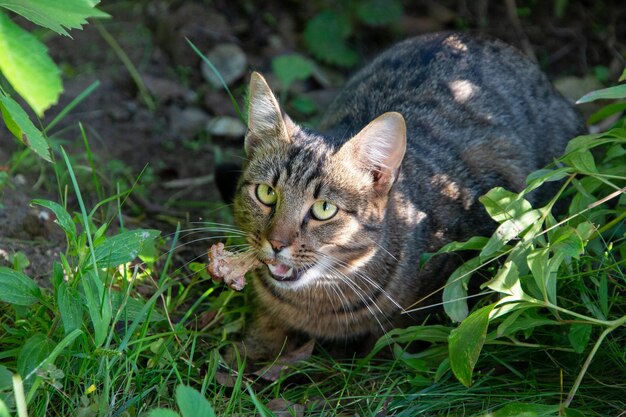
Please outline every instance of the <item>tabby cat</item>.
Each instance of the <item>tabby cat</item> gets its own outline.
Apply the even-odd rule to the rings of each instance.
[[[249,360],[270,359],[308,338],[362,347],[391,328],[406,325],[423,318],[400,313],[425,297],[423,305],[436,304],[443,284],[457,264],[444,256],[434,258],[420,270],[419,259],[424,252],[433,252],[448,242],[491,233],[495,226],[477,199],[495,185],[518,191],[524,188],[526,175],[550,163],[563,151],[568,140],[585,130],[580,116],[564,98],[556,92],[538,67],[514,48],[496,40],[480,39],[459,33],[439,33],[406,40],[389,49],[355,75],[329,108],[317,133],[297,125],[282,112],[266,81],[257,72],[251,76],[247,135],[245,139],[246,163],[235,195],[235,216],[238,226],[247,233],[250,253],[266,264],[251,273],[256,305],[254,318],[243,342]]]

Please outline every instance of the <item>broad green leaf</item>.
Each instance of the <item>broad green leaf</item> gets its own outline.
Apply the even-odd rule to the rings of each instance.
[[[492,414],[489,414],[490,417],[550,417],[554,416],[555,417],[559,415],[559,405],[553,405],[531,404],[519,403],[511,403],[501,408]]]
[[[626,98],[626,84],[611,87],[590,92],[579,99],[575,104],[581,104],[595,101],[601,99],[619,99]]]
[[[399,20],[403,14],[403,8],[401,2],[397,0],[365,0],[357,3],[357,16],[366,24],[374,26],[385,25],[393,23]]]
[[[475,236],[464,242],[451,242],[445,245],[436,252],[435,255],[452,252],[462,251],[469,250],[479,250],[483,248],[488,241],[488,237]]]
[[[410,342],[419,341],[423,341],[431,343],[443,343],[448,339],[451,329],[450,327],[439,325],[427,325],[423,326],[412,326],[405,328],[400,328],[392,329],[380,338],[376,343],[370,354],[370,355],[374,355],[378,352],[394,343],[404,345]]]
[[[565,155],[562,159],[562,161],[570,165],[577,170],[586,173],[598,173],[597,168],[593,156],[589,150],[582,150]]]
[[[180,417],[180,414],[177,413],[171,410],[165,409],[154,409],[149,412],[149,417]]]
[[[176,389],[176,401],[183,417],[215,417],[215,413],[211,405],[205,397],[201,395],[198,391],[188,386],[180,385]]]
[[[520,331],[526,331],[525,337],[529,337],[529,331],[537,327],[548,325],[558,325],[559,322],[551,319],[545,318],[536,313],[533,314],[528,311],[528,308],[522,309],[515,311],[505,318],[498,327],[497,332],[497,336],[511,336]]]
[[[289,55],[284,55],[274,58],[271,63],[272,69],[277,78],[282,82],[284,88],[288,89],[293,82],[297,80],[305,80],[310,77],[314,70],[314,63],[310,60],[303,56],[298,54],[293,54]]]
[[[509,241],[519,236],[532,225],[534,225],[541,217],[541,211],[536,209],[518,215],[519,217],[504,221],[496,230],[483,249],[480,254],[481,257],[488,257],[502,249]]]
[[[30,377],[34,372],[48,364],[52,365],[58,356],[62,353],[64,349],[72,343],[76,338],[82,334],[81,330],[77,329],[68,334],[52,349],[50,353],[37,364],[25,377]]]
[[[62,91],[60,72],[58,68],[49,56],[45,46],[37,38],[14,23],[4,13],[0,12],[0,70],[13,87],[33,109],[37,115],[41,116],[45,110],[57,102],[58,98]]]
[[[481,286],[490,288],[497,292],[512,296],[518,299],[522,299],[524,295],[520,283],[518,269],[515,263],[508,260],[499,270],[494,278]]]
[[[0,417],[10,417],[9,409],[8,408],[4,401],[0,398]]]
[[[0,301],[20,306],[30,306],[38,302],[41,296],[41,291],[37,284],[32,279],[21,272],[5,267],[0,267]]]
[[[2,391],[10,389],[12,385],[12,374],[5,366],[1,365],[0,365],[0,391]]]
[[[97,347],[101,346],[104,342],[107,334],[112,317],[112,312],[111,303],[108,294],[105,290],[102,282],[95,271],[90,270],[82,277],[81,281],[86,300],[88,310],[94,329],[94,342]]]
[[[584,245],[580,235],[577,233],[576,229],[569,227],[563,226],[556,229],[554,233],[550,237],[550,245],[553,252],[560,252],[567,256],[578,259],[580,255],[584,252]]]
[[[86,19],[92,17],[109,17],[109,15],[94,8],[100,1],[76,0],[0,0],[0,7],[4,7],[16,13],[21,15],[34,23],[52,30],[59,34],[69,36],[67,29],[81,29],[83,24],[87,24]]]
[[[45,160],[50,162],[51,158],[48,144],[42,133],[34,125],[24,110],[11,98],[4,95],[0,90],[0,108],[3,118],[10,128],[12,125],[11,131],[16,137],[32,150]]]
[[[620,102],[616,103],[610,104],[603,107],[599,110],[591,115],[587,120],[587,124],[591,125],[599,122],[606,119],[614,114],[621,112],[626,110],[626,102]]]
[[[546,285],[549,254],[549,248],[538,248],[530,251],[527,256],[527,263],[534,279],[535,283],[541,292],[541,295],[533,294],[546,300],[548,299]],[[532,291],[536,293],[536,290]]]
[[[73,242],[76,238],[76,227],[74,222],[71,216],[64,207],[57,203],[49,200],[36,199],[31,201],[31,204],[39,205],[48,209],[53,212],[56,218],[55,221],[64,231]]]
[[[592,326],[589,324],[584,324],[572,324],[568,333],[568,337],[569,341],[575,352],[580,353],[584,352],[585,349],[589,342],[591,336],[592,330]]]
[[[561,167],[563,168],[551,169],[541,169],[533,172],[526,178],[526,182],[529,186],[524,190],[526,194],[527,193],[537,188],[546,182],[558,181],[566,177],[571,173],[572,169],[568,167]]]
[[[64,328],[65,334],[70,334],[73,330],[82,328],[84,311],[83,302],[77,290],[68,285],[63,281],[59,283],[57,290],[57,303],[63,324]]]
[[[348,47],[345,40],[352,32],[352,26],[348,18],[331,10],[327,10],[319,13],[307,23],[304,33],[304,39],[308,48],[314,56],[321,60],[330,64],[342,67],[353,67],[358,61],[358,56],[356,52]]]
[[[468,261],[456,269],[449,277],[443,291],[443,303],[446,314],[455,322],[460,322],[466,318],[469,312],[467,300],[468,290],[468,283],[473,271],[481,265],[481,258],[473,258]]]
[[[121,265],[131,261],[137,257],[145,245],[153,241],[161,232],[157,230],[141,229],[122,232],[117,235],[106,239],[100,244],[95,246],[95,254],[97,266],[103,268],[109,268]]]
[[[476,311],[470,315],[455,329],[450,333],[449,340],[449,353],[451,369],[459,381],[468,388],[472,383],[472,376],[474,367],[477,362],[484,343],[486,338],[487,330],[489,322],[489,315],[495,305],[491,304]]]
[[[24,378],[34,369],[39,366],[42,361],[47,358],[52,351],[54,343],[43,334],[37,332],[24,342],[24,344],[18,355],[17,362],[17,368],[18,374]]]
[[[517,218],[532,209],[531,204],[526,200],[517,194],[500,187],[495,187],[486,194],[478,199],[484,206],[490,216],[499,223],[503,223],[507,220]]]

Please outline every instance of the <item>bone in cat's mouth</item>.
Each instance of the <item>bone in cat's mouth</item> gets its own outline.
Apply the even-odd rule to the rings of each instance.
[[[266,262],[269,270],[273,278],[277,280],[282,282],[287,281],[296,281],[301,277],[302,273],[294,268],[284,264],[277,262]]]

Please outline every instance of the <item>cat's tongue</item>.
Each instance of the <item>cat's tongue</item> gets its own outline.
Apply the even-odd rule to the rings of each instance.
[[[268,268],[274,277],[279,280],[285,280],[292,279],[294,275],[294,271],[293,268],[281,263],[275,263],[273,264],[268,264]]]

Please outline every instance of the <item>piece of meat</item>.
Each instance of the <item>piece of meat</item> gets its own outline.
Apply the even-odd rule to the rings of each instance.
[[[224,244],[220,242],[211,246],[208,251],[209,263],[207,267],[207,271],[215,281],[223,282],[232,289],[239,291],[243,289],[246,283],[244,275],[250,270],[254,269],[261,266],[261,262],[257,260],[255,256],[249,252],[238,253],[234,253],[224,249]]]

